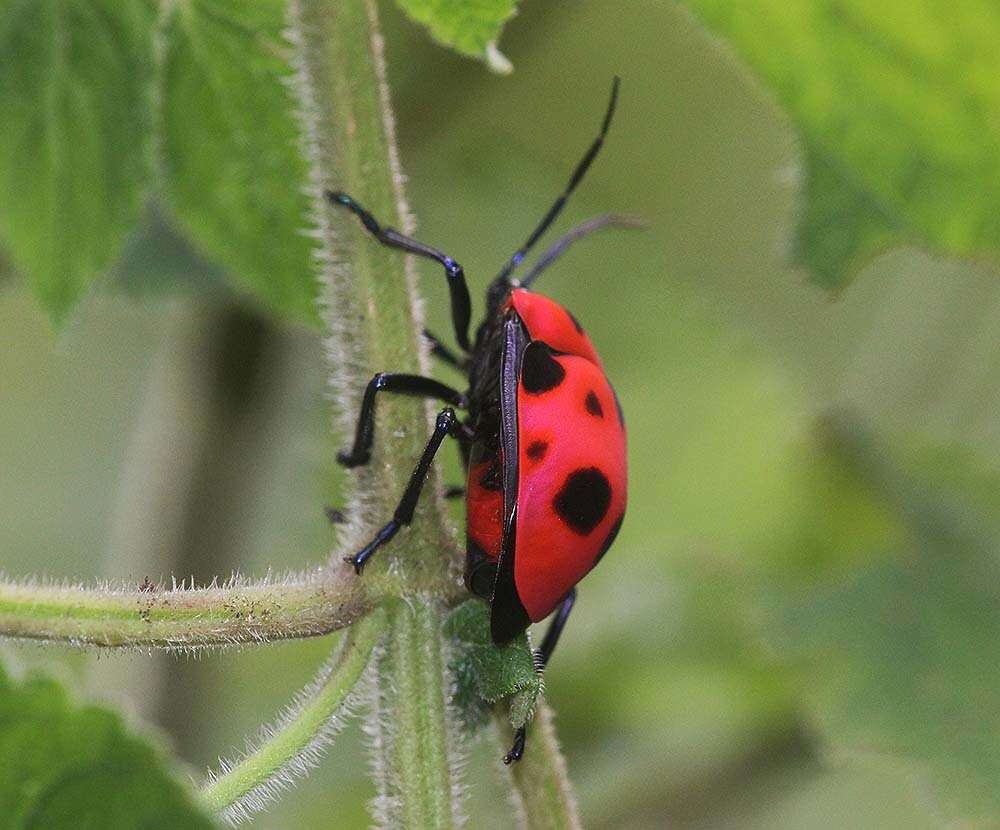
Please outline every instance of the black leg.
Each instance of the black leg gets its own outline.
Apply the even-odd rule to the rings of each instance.
[[[574,587],[560,603],[551,622],[537,654],[539,669],[544,670],[558,642],[576,600],[577,593]]]
[[[510,750],[503,758],[503,763],[506,765],[520,761],[524,753],[526,741],[526,728],[523,726],[516,731],[514,742]]]
[[[428,341],[431,347],[431,354],[435,357],[463,372],[468,371],[468,358],[457,356],[453,351],[448,348],[432,333],[425,329],[423,333],[424,338]]]
[[[451,500],[464,497],[466,493],[466,487],[459,485],[453,485],[446,488],[443,495],[445,499]]]
[[[411,476],[408,484],[391,520],[377,532],[371,542],[356,554],[344,559],[355,567],[356,572],[360,574],[364,565],[377,549],[391,540],[402,526],[410,524],[432,461],[446,436],[457,436],[462,428],[455,413],[451,408],[445,408],[438,414],[434,431],[428,442],[422,455]]]
[[[617,101],[620,79],[615,77],[613,83],[609,104],[598,135],[574,170],[566,187],[522,246],[511,258],[498,275],[495,282],[504,282],[522,261],[533,246],[560,214],[568,199],[587,171],[603,144],[613,117]]]
[[[540,648],[536,653],[536,666],[539,671],[543,671],[549,661],[576,600],[576,590],[574,587],[560,603],[550,624]],[[523,756],[526,740],[526,727],[521,727],[515,734],[514,742],[510,751],[505,755],[503,762],[507,765],[520,760]]]
[[[469,351],[468,332],[471,314],[470,298],[462,267],[449,256],[438,250],[417,241],[400,233],[391,227],[382,227],[376,219],[350,196],[340,191],[326,191],[325,196],[332,204],[346,207],[358,217],[366,229],[382,244],[439,262],[445,269],[450,295],[451,313],[457,341],[462,350]]]
[[[374,436],[374,425],[376,394],[381,391],[424,397],[435,398],[458,407],[466,406],[464,394],[433,379],[420,376],[404,374],[378,373],[369,383],[364,394],[353,446],[349,452],[338,452],[337,461],[347,467],[356,467],[369,462]]]

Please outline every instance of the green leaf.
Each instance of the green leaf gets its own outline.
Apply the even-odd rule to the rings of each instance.
[[[839,418],[828,425],[828,439],[899,517],[908,532],[894,547],[871,556],[867,564],[819,583],[784,592],[773,602],[769,637],[777,652],[797,666],[804,699],[822,736],[838,752],[908,761],[918,786],[927,789],[947,817],[992,826],[1000,811],[1000,661],[1000,478],[978,467],[971,456],[953,449],[917,450],[878,441],[857,424]]]
[[[399,6],[414,20],[427,26],[435,40],[454,49],[460,53],[485,60],[493,71],[505,74],[512,70],[510,63],[495,47],[504,24],[516,13],[516,0],[397,0]]]
[[[57,322],[63,319],[97,275],[112,262],[126,234],[137,219],[150,171],[150,141],[152,128],[151,87],[154,64],[152,44],[157,5],[149,0],[125,3],[109,0],[10,0],[0,6],[0,108],[0,237],[15,266],[30,279],[44,307]]]
[[[105,708],[74,705],[57,682],[36,676],[16,683],[0,670],[0,830],[177,830],[208,830],[214,824],[196,808],[187,788],[168,772],[160,754],[143,740],[127,733],[119,717]]]
[[[179,0],[166,28],[162,91],[162,144],[166,198],[182,225],[200,247],[254,294],[278,312],[314,322],[318,320],[315,304],[317,289],[311,257],[312,244],[305,234],[308,200],[303,191],[307,177],[306,164],[299,151],[297,127],[288,88],[290,47],[284,39],[284,1],[270,0],[248,3],[238,0]]]
[[[130,235],[109,275],[109,286],[135,297],[170,295],[181,291],[222,294],[226,289],[225,275],[217,265],[207,262],[192,249],[189,241],[178,232],[163,214],[155,202],[151,202],[135,231]]]
[[[445,634],[453,639],[454,647],[454,659],[451,667],[458,684],[456,700],[467,723],[473,727],[485,721],[486,705],[508,700],[511,724],[517,729],[530,720],[542,692],[542,677],[535,669],[532,651],[526,633],[516,638],[506,645],[498,648],[492,641],[490,630],[489,607],[484,601],[472,600],[457,607],[448,617],[445,624]]]
[[[688,4],[710,29],[729,39],[750,66],[766,81],[799,129],[805,149],[805,204],[796,244],[796,256],[827,286],[839,286],[875,251],[903,240],[948,255],[996,257],[1000,243],[1000,155],[996,152],[1000,123],[1000,7],[980,0],[960,0],[954,3],[866,3],[861,0],[807,0],[797,3],[767,0],[733,3],[722,0],[688,0]]]
[[[902,250],[880,260],[877,273],[867,273],[847,289],[837,303],[828,305],[829,318],[813,330],[826,332],[819,353],[832,364],[832,400],[836,406],[847,407],[868,419],[882,431],[920,431],[929,442],[947,445],[964,444],[975,451],[979,462],[1000,469],[1000,373],[997,369],[997,344],[1000,340],[1000,283],[995,272],[963,263],[929,260],[918,251]]]

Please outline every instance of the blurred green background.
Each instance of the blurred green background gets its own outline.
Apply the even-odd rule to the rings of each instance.
[[[545,276],[542,290],[570,306],[596,341],[627,413],[632,468],[630,512],[612,555],[581,586],[580,603],[545,679],[587,828],[914,830],[943,826],[940,792],[919,769],[889,757],[888,745],[931,758],[951,739],[987,764],[996,744],[968,747],[996,725],[990,659],[992,594],[963,598],[992,581],[957,552],[971,550],[994,566],[1000,448],[1000,292],[990,271],[900,248],[877,258],[835,297],[786,264],[802,170],[795,136],[768,94],[729,52],[669,2],[525,4],[503,35],[515,74],[501,78],[434,45],[389,3],[382,7],[408,192],[423,238],[461,259],[480,308],[481,290],[555,196],[595,130],[613,74],[623,76],[622,103],[606,148],[561,225],[604,211],[635,213],[650,222],[646,233],[610,233],[579,245]],[[8,575],[45,574],[67,579],[263,574],[321,562],[335,539],[321,509],[338,498],[321,334],[273,318],[230,290],[152,207],[107,285],[92,293],[58,335],[19,279],[0,282],[0,566]],[[237,749],[305,683],[335,643],[324,639],[182,659],[4,646],[16,664],[46,663],[158,729],[197,774]],[[258,828],[366,827],[365,801],[372,795],[359,729],[351,728],[314,773],[252,824]],[[474,744],[467,774],[473,828],[509,827],[494,742]],[[420,267],[431,328],[447,332],[445,297],[438,270]],[[966,692],[977,696],[967,711],[923,728]],[[925,611],[951,602],[968,612],[929,621]],[[447,459],[451,481],[460,477],[457,458]]]

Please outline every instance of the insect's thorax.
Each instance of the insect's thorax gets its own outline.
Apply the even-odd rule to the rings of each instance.
[[[470,361],[468,398],[469,402],[469,420],[477,434],[481,431],[487,433],[492,429],[494,418],[499,427],[500,379],[504,332],[504,322],[509,312],[505,309],[497,309],[494,313],[489,314],[477,330]]]

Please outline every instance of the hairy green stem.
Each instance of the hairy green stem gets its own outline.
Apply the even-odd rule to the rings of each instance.
[[[237,761],[223,764],[221,773],[211,775],[201,793],[204,803],[214,812],[221,812],[231,824],[244,820],[263,807],[280,790],[291,785],[292,780],[312,766],[325,746],[330,743],[350,713],[349,697],[359,682],[376,646],[386,631],[386,613],[378,608],[346,633],[336,656],[326,665],[317,678],[299,697],[275,725],[267,729],[259,745]]]
[[[551,712],[543,699],[539,704],[529,731],[529,745],[522,760],[508,767],[516,798],[521,809],[523,824],[529,830],[579,830],[581,826],[577,802],[566,771],[566,765],[555,734]],[[498,727],[506,747],[514,734],[505,716],[497,715]]]
[[[322,195],[327,190],[346,190],[385,224],[410,231],[412,224],[404,198],[374,0],[344,3],[333,0],[291,0],[290,31],[295,44],[299,74],[295,86],[300,98],[319,241],[322,290],[320,299],[329,333],[327,344],[331,368],[331,386],[336,395],[339,435],[353,434],[363,389],[376,371],[429,372],[421,335],[422,318],[412,262],[399,252],[377,245],[350,212],[330,206]],[[402,396],[387,396],[379,399],[373,462],[354,471],[355,486],[347,512],[350,522],[341,537],[347,545],[360,548],[392,513],[432,428],[427,405]],[[375,593],[394,596],[407,591],[451,591],[457,574],[444,568],[458,559],[453,540],[446,527],[437,474],[433,470],[413,523],[366,568],[365,579]]]
[[[376,819],[382,827],[426,828],[430,830],[455,827],[459,822],[453,767],[455,763],[454,736],[449,735],[450,723],[443,655],[445,648],[441,630],[442,607],[435,599],[428,597],[397,601],[390,606],[388,646],[379,664],[376,717],[369,729],[374,739],[376,782],[379,790],[375,806]]]
[[[199,588],[167,587],[146,583],[114,589],[7,582],[0,582],[0,636],[91,646],[159,648],[186,650],[243,643],[318,636],[348,626],[368,610],[368,602],[358,580],[345,568],[334,572],[324,571],[282,579]]]
[[[350,436],[364,385],[377,370],[427,373],[426,353],[420,341],[421,318],[412,265],[400,253],[377,246],[348,212],[330,207],[323,199],[324,189],[347,190],[385,224],[413,231],[404,199],[375,0],[291,0],[290,27],[298,56],[298,85],[321,244],[321,262],[334,389],[339,396],[341,434]],[[413,523],[377,554],[362,577],[374,595],[398,597],[389,601],[389,646],[377,670],[377,716],[372,727],[377,784],[385,797],[378,799],[375,818],[384,826],[395,828],[448,828],[456,825],[457,768],[450,745],[444,653],[441,637],[445,596],[455,591],[457,551],[446,528],[437,475],[432,473]],[[380,399],[373,462],[356,472],[356,494],[348,511],[353,523],[346,536],[361,546],[392,514],[431,431],[428,407],[410,400],[390,396]]]

